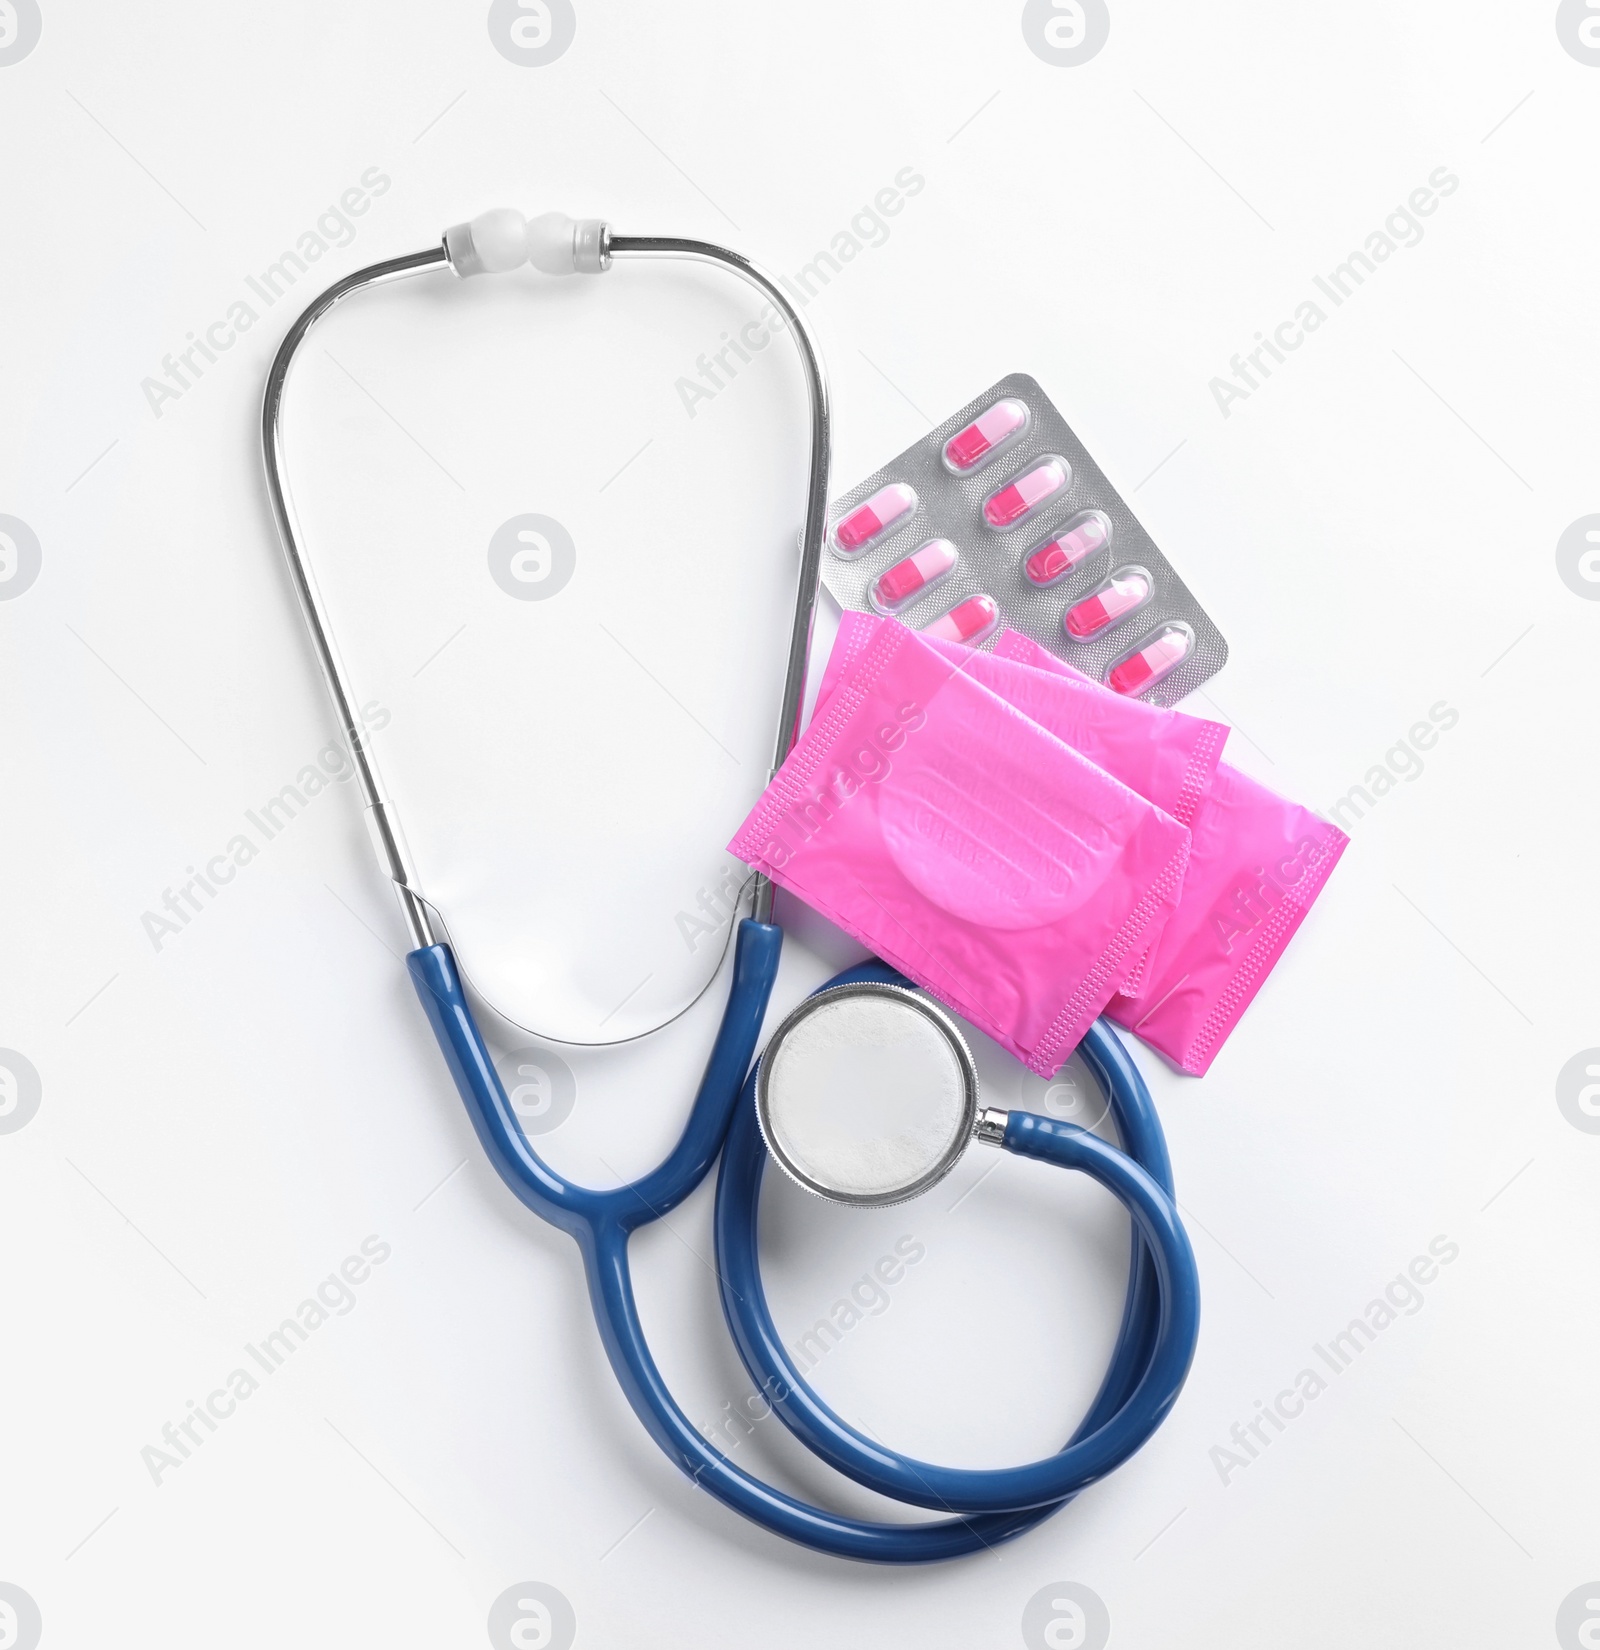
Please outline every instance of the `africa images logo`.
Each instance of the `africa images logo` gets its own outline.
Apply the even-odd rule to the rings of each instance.
[[[487,1624],[489,1643],[497,1650],[570,1650],[576,1635],[576,1616],[572,1606],[563,1593],[548,1583],[529,1581],[509,1587],[497,1597],[490,1609]]]
[[[1555,23],[1557,36],[1563,49],[1576,61],[1586,66],[1600,66],[1600,0],[1562,0],[1557,9]]]
[[[26,523],[13,516],[0,514],[0,601],[14,599],[27,591],[38,577],[43,562],[39,540]]]
[[[15,1584],[0,1581],[0,1650],[36,1650],[42,1635],[42,1623],[39,1607],[27,1592]],[[0,16],[5,12],[4,2],[0,0]]]
[[[29,56],[38,43],[42,32],[42,16],[36,0],[0,0],[0,68],[13,66]],[[0,1639],[0,1650],[7,1644]]]
[[[1585,1133],[1600,1134],[1600,1048],[1589,1048],[1579,1052],[1566,1062],[1557,1078],[1556,1093],[1558,1107],[1569,1124]]]
[[[1051,1584],[1037,1591],[1024,1607],[1021,1625],[1021,1635],[1027,1650],[1105,1650],[1111,1631],[1109,1611],[1099,1595],[1081,1583],[1067,1581]]]
[[[572,578],[576,564],[576,548],[570,533],[553,518],[532,512],[510,517],[491,536],[487,556],[489,572],[495,584],[508,595],[523,601],[543,601],[559,593]]]
[[[886,722],[862,738],[856,746],[839,751],[832,771],[815,790],[807,791],[803,784],[793,788],[795,794],[783,799],[787,805],[772,827],[772,834],[762,851],[766,863],[782,868],[792,857],[796,847],[824,828],[867,784],[880,785],[892,771],[891,756],[905,745],[906,737],[926,725],[926,712],[913,701],[897,707],[894,723]]]
[[[39,1073],[30,1060],[15,1049],[0,1049],[0,1135],[17,1132],[27,1125],[38,1112],[42,1096],[42,1085]],[[0,1650],[4,1650],[4,1640],[0,1638]]]
[[[1559,537],[1556,553],[1557,570],[1564,584],[1575,594],[1587,600],[1600,600],[1600,515],[1591,514],[1578,518]],[[0,528],[5,524],[0,517]]]
[[[576,32],[576,17],[571,0],[493,0],[488,12],[487,25],[490,39],[496,51],[509,62],[519,67],[541,67],[549,65],[564,55],[572,43]]]
[[[1021,19],[1023,37],[1030,51],[1043,62],[1056,67],[1079,67],[1100,53],[1109,38],[1110,18],[1106,0],[1026,0]]]
[[[525,1135],[531,1136],[554,1132],[571,1114],[575,1105],[577,1088],[575,1076],[568,1064],[552,1051],[536,1045],[530,1045],[496,1058],[495,1064],[514,1114]]]

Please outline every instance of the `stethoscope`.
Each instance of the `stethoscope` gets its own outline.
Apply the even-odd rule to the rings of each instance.
[[[406,967],[484,1150],[514,1196],[578,1243],[602,1341],[618,1381],[644,1427],[681,1470],[727,1506],[775,1533],[834,1556],[893,1563],[938,1561],[994,1546],[1036,1525],[1143,1446],[1174,1404],[1192,1359],[1198,1328],[1198,1280],[1192,1251],[1178,1215],[1165,1140],[1146,1085],[1115,1033],[1097,1021],[1078,1050],[1102,1089],[1122,1150],[1070,1122],[978,1106],[976,1067],[956,1024],[895,971],[874,960],[838,974],[778,1026],[759,1064],[752,1064],[778,966],[783,930],[772,922],[773,885],[755,877],[752,915],[738,924],[728,1002],[683,1133],[663,1163],[633,1184],[600,1191],[570,1183],[538,1157],[520,1126],[474,1016],[437,911],[420,893],[392,803],[386,799],[318,591],[302,552],[284,479],[282,400],[291,362],[313,326],[339,302],[365,288],[441,269],[463,277],[533,266],[550,276],[605,272],[615,259],[665,257],[720,264],[757,288],[782,318],[801,358],[810,398],[810,449],[805,524],[773,766],[781,765],[797,737],[826,526],[830,431],[826,384],[811,332],[780,286],[746,258],[709,242],[614,235],[603,222],[548,214],[527,224],[518,212],[500,209],[448,230],[439,247],[365,267],[327,289],[295,322],[274,359],[265,388],[262,436],[269,497],[319,663],[351,754],[380,866],[393,885],[412,942]],[[947,1468],[887,1448],[835,1413],[807,1383],[778,1332],[766,1300],[757,1253],[758,1205],[768,1155],[806,1189],[844,1203],[890,1203],[915,1195],[945,1174],[972,1138],[1091,1176],[1127,1207],[1135,1233],[1120,1334],[1097,1398],[1060,1452],[1027,1465],[991,1470]],[[759,1396],[806,1447],[857,1483],[911,1506],[949,1515],[934,1521],[895,1524],[850,1518],[794,1497],[745,1471],[697,1431],[670,1393],[644,1339],[627,1256],[630,1233],[668,1214],[693,1192],[720,1157],[713,1227],[722,1309]],[[895,1184],[831,1183],[825,1158],[806,1154],[818,1127],[816,1082],[783,1085],[786,1069],[803,1070],[809,1033],[828,1032],[827,1016],[862,1015],[914,1037],[952,1098],[947,1122]]]

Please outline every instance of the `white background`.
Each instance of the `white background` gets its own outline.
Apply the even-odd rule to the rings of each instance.
[[[482,4],[151,8],[44,1],[41,43],[0,73],[4,227],[0,506],[41,541],[37,581],[1,606],[6,946],[0,1036],[42,1075],[38,1116],[0,1139],[0,1578],[38,1602],[47,1645],[481,1645],[491,1602],[524,1580],[560,1589],[587,1645],[1020,1645],[1025,1603],[1054,1582],[1092,1588],[1120,1646],[1543,1645],[1564,1597],[1600,1573],[1594,1501],[1598,1139],[1557,1107],[1556,1073],[1597,1042],[1594,659],[1600,612],[1557,575],[1560,534],[1597,509],[1594,155],[1600,74],[1562,49],[1551,4],[1113,4],[1110,43],[1080,68],[1031,54],[1017,5],[620,6],[577,0],[577,39],[556,63],[522,68],[494,50]],[[352,788],[334,785],[159,950],[141,920],[333,734],[265,507],[255,429],[266,363],[303,296],[494,204],[604,214],[620,231],[718,238],[792,274],[908,166],[926,185],[807,308],[831,368],[838,493],[1008,370],[1035,373],[1230,638],[1230,665],[1190,709],[1235,722],[1229,759],[1319,809],[1384,764],[1408,774],[1375,800],[1316,910],[1205,1080],[1180,1079],[1139,1049],[1166,1125],[1206,1292],[1198,1360],[1175,1413],[1132,1464],[1013,1546],[934,1571],[887,1572],[818,1558],[744,1525],[676,1475],[631,1416],[603,1364],[572,1245],[517,1206],[483,1163],[399,963],[404,932],[371,865]],[[574,1018],[637,962],[670,1012],[710,964],[662,942],[760,787],[802,478],[800,380],[780,345],[689,418],[673,382],[756,307],[711,272],[619,270],[580,291],[522,277],[374,296],[311,349],[292,414],[305,520],[359,678],[392,716],[380,743],[430,887],[460,911],[467,962],[524,1018],[548,988]],[[824,1395],[894,1444],[946,1462],[1004,1464],[1056,1448],[1092,1392],[1115,1325],[1125,1239],[1103,1198],[1031,1164],[974,1157],[923,1201],[858,1219],[768,1189],[768,1278],[783,1331],[796,1337],[906,1235],[927,1251],[815,1372]],[[646,1169],[675,1134],[721,999],[720,984],[673,1031],[615,1056],[574,1058],[576,1109],[541,1145],[596,1183]],[[709,1188],[634,1245],[649,1330],[691,1416],[709,1425],[750,1390],[723,1332],[709,1266]],[[391,181],[355,230],[159,417],[140,388],[373,166]],[[1460,187],[1269,381],[1223,416],[1209,387],[1442,165]],[[141,1456],[371,1234],[393,1249],[337,1315],[157,1485]],[[1226,1484],[1212,1452],[1440,1234],[1460,1248],[1422,1298]],[[489,535],[522,511],[555,516],[578,547],[572,584],[549,602],[513,602],[488,577]],[[856,954],[844,938],[780,899],[789,937],[774,1012]],[[765,1425],[733,1453],[841,1506],[871,1508]],[[988,1098],[1084,1116],[1090,1103],[984,1051]],[[1418,762],[1398,744],[1441,701],[1460,719]]]

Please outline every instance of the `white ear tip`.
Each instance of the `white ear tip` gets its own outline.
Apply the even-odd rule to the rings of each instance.
[[[544,273],[557,276],[577,273],[574,246],[575,221],[560,211],[545,213],[527,223],[526,236],[527,257],[534,267]]]
[[[485,212],[467,223],[455,226],[445,233],[445,246],[453,267],[462,276],[505,272],[519,267],[527,261],[526,222],[521,212],[511,208],[500,208]]]
[[[562,212],[549,212],[532,220],[527,224],[526,241],[529,260],[536,269],[553,276],[603,272],[611,260],[607,248],[607,228],[602,219],[575,220]]]

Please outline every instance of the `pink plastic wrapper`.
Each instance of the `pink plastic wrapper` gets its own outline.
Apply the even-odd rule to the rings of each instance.
[[[1191,826],[1214,775],[1229,729],[1221,724],[1111,693],[1084,675],[1037,667],[1033,658],[1046,650],[1010,629],[998,637],[993,654],[923,636],[941,655],[1048,731],[1185,826]],[[845,613],[817,697],[818,712],[882,626],[896,621],[854,611]],[[1153,922],[1119,990],[1130,996],[1139,989],[1147,959],[1165,921],[1164,915]]]
[[[794,893],[994,1038],[1039,1075],[1054,1074],[1126,976],[1152,923],[1173,908],[1189,852],[1189,830],[956,668],[928,643],[898,623],[886,623],[866,641],[734,839],[729,850]]]
[[[1191,858],[1179,903],[1153,947],[1135,997],[1115,997],[1106,1011],[1186,1073],[1203,1075],[1296,931],[1349,841],[1342,831],[1222,762],[1194,820]],[[1026,638],[1018,639],[1030,662],[1064,673],[1072,669]]]

